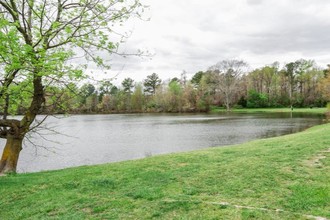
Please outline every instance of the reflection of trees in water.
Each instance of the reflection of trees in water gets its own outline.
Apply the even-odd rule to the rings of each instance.
[[[296,123],[292,122],[289,126],[283,129],[274,129],[266,130],[264,134],[262,134],[262,138],[268,138],[275,137],[283,135],[295,133],[305,130],[310,127],[319,123],[315,123],[315,124],[311,122],[309,123]]]
[[[268,138],[273,137],[280,136],[284,134],[289,133],[289,132],[282,130],[267,130],[262,136],[262,138]]]

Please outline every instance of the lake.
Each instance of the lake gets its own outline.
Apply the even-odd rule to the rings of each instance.
[[[101,115],[76,115],[68,117],[51,117],[47,119],[44,127],[38,129],[36,134],[29,137],[29,141],[25,141],[18,165],[18,172],[31,172],[64,168],[76,166],[97,164],[142,158],[167,153],[188,151],[212,147],[236,144],[256,139],[272,137],[301,131],[314,125],[321,124],[323,117],[318,115],[310,115],[298,113],[269,113],[245,114],[223,113],[221,114],[123,114]],[[1,140],[1,153],[3,149],[4,140]]]

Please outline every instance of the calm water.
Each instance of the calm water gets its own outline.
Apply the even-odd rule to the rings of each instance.
[[[277,136],[300,131],[314,125],[322,123],[322,117],[299,114],[268,114],[189,114],[185,115],[153,114],[99,115],[86,115],[72,116],[59,119],[55,118],[47,118],[46,125],[49,130],[41,129],[37,132],[44,135],[42,139],[39,135],[33,135],[30,139],[36,146],[26,141],[18,165],[18,172],[31,172],[43,170],[57,169],[74,166],[96,164],[141,158],[159,154],[194,150],[210,147],[228,145],[240,143],[255,139]],[[3,141],[2,140],[0,149],[2,153]],[[47,150],[41,147],[47,147]]]

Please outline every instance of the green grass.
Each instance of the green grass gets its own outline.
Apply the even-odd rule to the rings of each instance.
[[[240,108],[238,109],[234,109],[230,110],[233,112],[246,113],[259,113],[263,112],[280,113],[284,112],[289,113],[289,112],[304,113],[323,114],[327,112],[327,108],[294,108],[292,112],[291,109],[292,108]],[[214,107],[211,110],[212,113],[223,112],[227,111],[225,110],[227,109]]]
[[[307,130],[303,132],[281,137],[259,140],[235,146],[215,148],[205,150],[151,157],[146,159],[94,166],[86,166],[55,171],[12,175],[0,178],[0,220],[13,219],[309,219],[309,215],[330,218],[330,124],[324,124]]]

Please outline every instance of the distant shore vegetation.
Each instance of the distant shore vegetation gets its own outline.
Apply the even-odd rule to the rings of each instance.
[[[69,113],[73,114],[86,113],[109,113],[178,112],[208,112],[214,106],[230,110],[234,108],[279,108],[283,107],[296,108],[304,108],[325,107],[330,100],[330,65],[325,69],[319,68],[314,61],[302,59],[285,64],[281,69],[278,62],[248,71],[248,64],[238,60],[225,60],[218,63],[206,70],[195,73],[191,79],[187,79],[187,73],[183,70],[181,77],[164,80],[159,78],[157,73],[150,74],[141,82],[136,82],[130,78],[124,79],[120,86],[114,84],[109,80],[104,80],[93,83],[86,83],[81,86],[72,83],[59,87],[50,85],[45,94],[46,101],[43,109],[43,113]],[[25,103],[17,101],[13,114],[18,114],[26,108]]]

